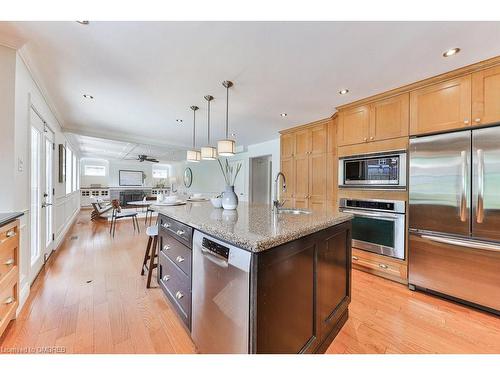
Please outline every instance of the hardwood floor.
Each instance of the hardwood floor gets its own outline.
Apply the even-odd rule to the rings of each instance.
[[[115,238],[111,240],[106,223],[94,223],[89,220],[90,211],[82,211],[61,247],[52,256],[33,285],[29,298],[16,321],[12,322],[0,341],[0,352],[12,352],[12,347],[22,352],[28,348],[50,348],[56,346],[68,353],[196,353],[195,347],[159,288],[145,289],[146,277],[139,274],[147,239],[142,226],[140,234],[134,233],[130,222],[125,221],[118,224]],[[403,285],[353,270],[352,300],[349,319],[326,353],[500,353],[500,321],[498,317],[418,292],[411,292]]]

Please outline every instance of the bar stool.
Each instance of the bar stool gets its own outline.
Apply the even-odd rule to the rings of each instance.
[[[148,273],[147,284],[147,288],[150,288],[153,268],[157,268],[158,264],[155,260],[157,257],[158,226],[158,225],[150,226],[146,229],[146,234],[149,236],[148,241],[141,270],[141,276],[143,276],[146,269]],[[147,263],[149,259],[149,267]]]

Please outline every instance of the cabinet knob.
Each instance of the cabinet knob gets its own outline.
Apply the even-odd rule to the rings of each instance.
[[[15,259],[12,258],[8,259],[8,260],[4,262],[4,265],[8,266],[14,264],[14,260]]]
[[[356,256],[352,256],[352,259],[357,261],[358,259],[358,257]]]
[[[14,302],[14,298],[12,297],[8,297],[4,302],[5,305],[8,305],[13,303]]]
[[[182,230],[181,230],[177,230],[176,233],[177,235],[181,236],[186,232]]]
[[[16,234],[17,233],[13,230],[9,230],[6,234],[6,237],[9,238],[14,237]]]
[[[464,122],[464,124],[469,124],[469,120],[467,119],[465,119]]]
[[[170,224],[168,223],[164,223],[163,226],[165,228],[169,228],[170,226]]]
[[[164,245],[163,248],[164,251],[166,251],[170,250],[170,246],[168,245]]]
[[[365,136],[364,141],[367,142],[367,138]]]
[[[481,119],[480,118],[476,118],[475,121],[476,123],[480,123],[481,121]]]
[[[374,138],[373,135],[372,137],[371,135],[370,140],[372,140],[373,142]]]
[[[185,259],[183,257],[179,256],[177,256],[176,260],[178,263],[182,263]]]
[[[170,275],[164,275],[162,279],[164,280],[162,281],[168,282],[170,279]]]
[[[379,267],[383,269],[387,269],[389,267],[385,264],[379,264]]]
[[[183,298],[185,296],[179,291],[177,291],[175,295],[178,300],[179,298],[179,300]]]

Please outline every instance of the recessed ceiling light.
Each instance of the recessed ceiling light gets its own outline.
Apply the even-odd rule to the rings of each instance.
[[[75,21],[78,23],[84,25],[88,25],[89,23],[89,21]]]
[[[236,133],[232,132],[231,135],[232,138],[235,138],[236,137]]]
[[[448,50],[443,53],[443,57],[449,57],[454,55],[460,52],[460,48],[453,48]]]
[[[176,122],[181,123],[184,121],[181,119],[176,119]]]
[[[280,116],[282,117],[286,117],[287,115],[287,113],[281,113]]]
[[[350,91],[347,89],[341,89],[339,92],[340,95],[344,95],[348,93]]]
[[[83,94],[83,97],[87,99],[93,99],[95,98],[91,95],[87,94]]]

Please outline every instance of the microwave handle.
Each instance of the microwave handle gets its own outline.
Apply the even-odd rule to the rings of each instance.
[[[341,209],[342,212],[346,213],[350,213],[356,216],[372,218],[375,218],[383,220],[393,221],[393,219],[397,219],[399,215],[387,213],[374,213],[364,212],[362,213],[358,211],[354,210],[345,209]]]

